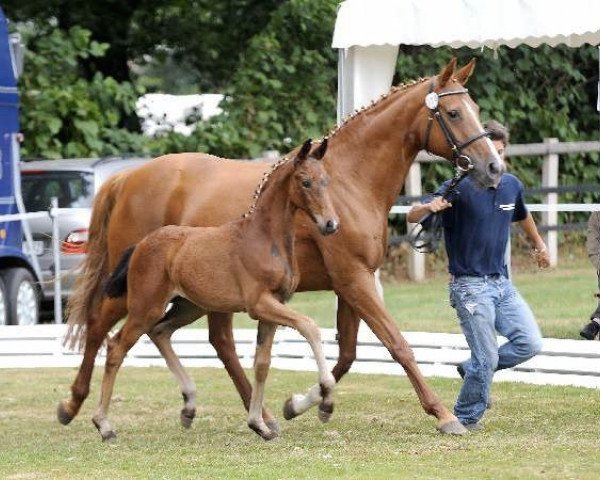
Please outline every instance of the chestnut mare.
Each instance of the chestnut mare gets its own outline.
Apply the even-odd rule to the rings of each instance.
[[[336,380],[328,370],[321,343],[320,330],[313,320],[294,311],[282,303],[290,298],[298,283],[298,271],[294,249],[294,214],[298,208],[310,217],[322,235],[330,235],[338,230],[339,222],[327,191],[329,179],[320,161],[328,148],[326,139],[309,158],[311,141],[307,140],[293,161],[285,159],[276,163],[264,183],[250,214],[241,219],[216,227],[165,226],[149,234],[140,243],[126,251],[106,286],[107,296],[114,298],[128,293],[128,317],[120,331],[109,342],[100,403],[93,420],[104,441],[116,437],[107,417],[108,408],[117,372],[125,356],[141,335],[149,331],[163,318],[168,303],[176,296],[186,297],[198,307],[202,315],[210,311],[231,312],[247,311],[251,317],[260,321],[254,362],[255,380],[247,421],[250,428],[267,440],[278,436],[278,425],[269,426],[263,421],[262,410],[265,383],[270,363],[272,342],[277,324],[293,327],[305,337],[312,348],[318,367],[321,393],[320,418],[326,422],[333,410],[333,388]]]
[[[355,358],[359,322],[362,318],[406,372],[426,413],[436,417],[438,431],[459,435],[466,431],[429,386],[417,366],[413,353],[377,292],[374,274],[381,264],[387,247],[387,215],[402,188],[409,168],[419,151],[424,148],[461,166],[484,188],[498,183],[504,167],[490,140],[484,137],[477,106],[464,88],[475,66],[474,60],[458,70],[454,58],[436,76],[399,86],[331,131],[325,166],[331,178],[329,192],[343,227],[334,237],[322,237],[307,216],[300,212],[296,217],[296,250],[300,271],[300,281],[297,291],[334,290],[338,297],[337,325],[340,354],[332,372],[337,382],[349,370]],[[109,299],[104,296],[103,284],[125,250],[151,231],[168,224],[202,226],[220,225],[240,216],[250,203],[255,186],[268,167],[267,163],[226,160],[199,153],[165,155],[105,183],[96,197],[91,221],[88,254],[75,294],[71,298],[67,342],[85,342],[84,356],[69,397],[58,404],[58,419],[67,425],[78,412],[88,393],[95,357],[110,329],[128,313],[125,299]],[[184,398],[181,421],[189,427],[196,407],[196,388],[171,348],[170,337],[174,330],[197,319],[201,312],[189,302],[180,299],[175,301],[168,320],[149,333],[178,381]],[[208,316],[209,339],[232,379],[247,409],[252,391],[235,351],[231,314],[210,312]],[[316,384],[304,395],[294,395],[285,403],[284,416],[289,419],[320,402],[320,387]],[[265,408],[262,414],[267,422],[275,421]]]

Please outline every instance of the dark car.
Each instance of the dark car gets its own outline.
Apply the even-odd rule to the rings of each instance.
[[[98,159],[49,160],[25,162],[21,164],[21,178],[23,201],[28,212],[45,211],[49,209],[52,197],[57,197],[59,208],[68,210],[62,211],[59,217],[59,233],[61,240],[61,255],[60,259],[62,296],[65,300],[71,293],[78,269],[84,259],[93,197],[103,182],[116,172],[136,167],[149,160],[140,158],[104,158]],[[54,293],[55,263],[52,248],[52,222],[49,216],[29,220],[33,241],[33,248],[39,262],[42,274],[41,299],[46,308],[52,304]]]

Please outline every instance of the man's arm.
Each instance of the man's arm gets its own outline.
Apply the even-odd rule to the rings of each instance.
[[[429,213],[433,213],[441,211],[451,207],[453,205],[440,195],[432,197],[434,198],[429,202],[418,205],[413,206],[407,215],[407,221],[411,223],[416,223],[420,221],[425,215]]]
[[[549,266],[550,262],[549,253],[545,244],[537,229],[536,225],[530,212],[528,212],[526,218],[517,222],[525,233],[533,247],[534,251],[534,255],[538,265],[541,268],[545,268]]]

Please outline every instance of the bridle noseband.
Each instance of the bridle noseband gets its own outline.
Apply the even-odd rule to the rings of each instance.
[[[472,160],[467,154],[466,156],[462,151],[470,145],[481,138],[489,137],[489,133],[484,131],[474,136],[462,143],[457,140],[444,119],[439,109],[439,99],[446,96],[464,94],[468,94],[468,89],[463,89],[439,93],[434,92],[434,79],[432,79],[429,90],[429,92],[425,98],[425,105],[428,109],[430,113],[423,150],[429,151],[429,140],[434,119],[436,119],[446,139],[447,143],[452,148],[452,161],[457,171],[465,174],[475,167]]]

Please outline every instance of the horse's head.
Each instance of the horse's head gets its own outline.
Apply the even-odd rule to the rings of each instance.
[[[479,107],[471,98],[464,87],[475,68],[475,59],[457,71],[455,57],[429,83],[428,93],[424,98],[422,125],[426,125],[423,129],[423,146],[428,151],[448,159],[459,169],[470,174],[476,182],[483,187],[496,186],[506,167],[494,146],[487,136],[479,119]]]
[[[327,149],[327,138],[325,138],[319,146],[311,153],[311,139],[305,142],[293,160],[294,170],[290,187],[290,196],[292,203],[307,213],[317,225],[322,235],[329,235],[335,233],[339,227],[339,219],[331,201],[328,191],[329,177],[324,169],[322,160]]]

